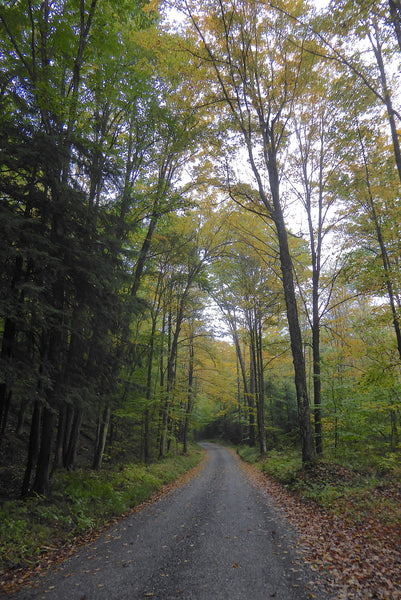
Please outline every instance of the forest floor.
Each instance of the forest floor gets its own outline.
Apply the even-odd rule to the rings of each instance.
[[[324,573],[337,600],[401,600],[401,485],[397,482],[384,480],[373,488],[366,488],[364,492],[352,485],[356,475],[352,470],[333,463],[319,463],[310,470],[298,470],[296,483],[299,491],[295,492],[262,471],[263,463],[254,465],[241,461],[241,465],[256,486],[266,490],[300,534],[304,547],[304,557],[314,571]],[[333,499],[329,503],[322,490],[341,488],[342,493],[332,494]],[[315,493],[315,499],[307,498],[304,492],[308,489],[321,490],[320,495]]]

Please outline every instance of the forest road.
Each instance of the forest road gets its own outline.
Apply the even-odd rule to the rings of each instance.
[[[202,447],[208,451],[209,458],[204,468],[182,487],[123,520],[103,534],[94,542],[80,549],[63,563],[47,573],[34,587],[24,589],[12,595],[13,600],[31,599],[64,600],[135,600],[150,598],[154,600],[180,599],[185,600],[289,600],[323,599],[329,597],[311,585],[313,574],[297,552],[294,532],[280,517],[271,500],[250,483],[230,451],[215,444],[205,443]]]

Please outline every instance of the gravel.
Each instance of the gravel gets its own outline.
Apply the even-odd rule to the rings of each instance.
[[[294,531],[278,512],[267,495],[253,486],[240,469],[237,461],[230,451],[218,445],[205,443],[209,458],[204,467],[188,483],[152,504],[124,519],[104,533],[94,542],[80,549],[63,563],[52,569],[34,585],[13,595],[13,600],[38,599],[57,600],[136,600],[147,598],[158,600],[182,599],[187,600],[302,600],[313,598],[328,598],[322,590],[318,591],[313,572],[302,561]]]

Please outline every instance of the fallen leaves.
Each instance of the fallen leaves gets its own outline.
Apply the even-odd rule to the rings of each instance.
[[[304,560],[308,562],[312,571],[322,572],[337,600],[401,600],[401,524],[387,524],[377,515],[371,514],[356,524],[323,510],[313,503],[307,503],[291,493],[283,486],[264,474],[254,466],[241,462],[241,466],[253,483],[273,498],[277,507],[284,512],[286,517],[300,533]]]

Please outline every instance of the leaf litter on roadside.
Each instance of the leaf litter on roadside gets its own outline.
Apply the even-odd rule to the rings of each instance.
[[[316,503],[305,501],[279,483],[248,463],[241,462],[241,466],[255,485],[269,494],[288,519],[300,534],[300,544],[303,557],[313,571],[322,573],[329,584],[328,590],[338,600],[401,600],[401,523],[386,524],[373,514],[364,518],[357,524],[353,523],[319,507]]]

